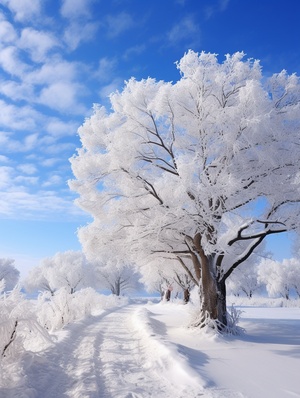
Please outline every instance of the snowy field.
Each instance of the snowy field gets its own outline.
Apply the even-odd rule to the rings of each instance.
[[[236,308],[242,311],[239,325],[246,331],[238,336],[220,336],[205,334],[186,328],[191,314],[191,307],[173,303],[158,303],[143,299],[135,299],[116,307],[100,311],[53,334],[55,343],[43,349],[32,342],[32,353],[26,353],[23,359],[23,373],[21,382],[10,388],[0,388],[0,398],[144,398],[194,398],[198,397],[219,398],[287,398],[300,397],[300,307],[280,307],[248,306],[239,304]]]

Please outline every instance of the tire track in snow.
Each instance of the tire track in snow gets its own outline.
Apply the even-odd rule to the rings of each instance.
[[[114,311],[118,311],[119,308],[106,311],[97,316],[93,316],[68,327],[69,331],[68,336],[40,355],[35,355],[31,364],[27,365],[28,371],[26,383],[27,387],[32,393],[28,396],[36,398],[64,398],[68,397],[75,398],[98,398],[105,394],[104,383],[101,379],[100,363],[99,358],[99,349],[102,342],[102,320]]]
[[[100,352],[102,376],[105,381],[106,393],[102,398],[129,398],[168,397],[177,397],[175,388],[168,381],[161,377],[154,371],[145,366],[146,359],[141,340],[138,336],[131,323],[132,315],[137,306],[128,306],[115,313],[109,314],[103,321],[103,342],[101,346]]]
[[[165,355],[166,348],[160,344],[157,344],[155,333],[150,335],[141,332],[140,323],[146,321],[140,314],[141,306],[136,304],[121,308],[117,313],[111,313],[104,319],[103,340],[100,351],[100,357],[102,365],[102,379],[105,380],[106,394],[100,397],[107,398],[155,398],[159,397],[170,398],[196,398],[204,396],[203,389],[199,383],[195,383],[189,375],[184,379],[189,382],[183,387],[180,379],[184,372],[179,362],[177,364],[177,357]]]
[[[193,398],[203,396],[203,392],[190,395],[180,392],[173,380],[169,380],[157,365],[156,360],[162,360],[154,351],[151,356],[151,366],[149,366],[149,347],[147,347],[148,340],[141,337],[133,322],[133,314],[140,306],[136,304],[131,304],[111,310],[69,326],[70,331],[67,337],[33,361],[30,367],[26,383],[33,393],[30,398],[125,398],[155,398],[159,397],[170,398]]]

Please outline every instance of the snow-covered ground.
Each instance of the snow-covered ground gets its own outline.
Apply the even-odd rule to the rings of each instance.
[[[240,325],[247,331],[239,336],[219,336],[199,333],[186,327],[190,316],[190,307],[173,303],[162,304],[135,298],[125,305],[102,311],[83,320],[67,326],[64,330],[56,333],[56,342],[46,349],[34,354],[27,353],[23,360],[26,364],[21,384],[9,389],[0,388],[0,398],[142,398],[152,397],[171,398],[194,398],[198,397],[219,398],[287,398],[300,397],[300,308],[239,306],[242,311]]]

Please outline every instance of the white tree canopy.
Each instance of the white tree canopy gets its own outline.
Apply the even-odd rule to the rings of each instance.
[[[142,285],[139,281],[142,276],[135,270],[133,266],[122,262],[116,263],[113,261],[107,261],[107,264],[94,264],[95,269],[95,273],[97,281],[97,285],[99,288],[106,289],[110,290],[112,294],[119,296],[121,295],[139,291],[142,290]]]
[[[24,282],[25,289],[29,291],[40,290],[46,290],[52,293],[62,287],[66,287],[69,293],[73,293],[80,288],[93,285],[94,277],[94,269],[87,261],[83,253],[79,251],[73,251],[57,252],[53,257],[49,257],[42,260],[40,265],[32,269]]]
[[[1,281],[4,283],[3,290],[7,290],[5,291],[11,290],[15,287],[18,282],[20,274],[19,270],[15,267],[15,260],[7,258],[1,258],[0,261],[0,283]]]
[[[121,253],[141,265],[161,256],[185,259],[189,255],[195,266],[195,276],[201,283],[202,295],[207,288],[219,297],[218,286],[212,286],[226,279],[238,265],[244,262],[268,234],[299,228],[299,203],[300,163],[299,138],[300,84],[297,75],[289,75],[284,71],[267,79],[263,78],[259,61],[245,60],[243,52],[227,55],[221,64],[215,54],[189,52],[177,64],[181,77],[175,84],[149,78],[141,81],[129,80],[122,91],[111,95],[111,111],[96,105],[93,114],[79,130],[82,146],[71,160],[75,180],[70,182],[70,187],[79,193],[78,205],[94,217],[94,222],[80,230],[79,237],[85,252],[97,257],[111,253]],[[205,311],[212,315],[214,311],[206,306]]]
[[[267,293],[272,297],[280,296],[289,300],[291,292],[295,292],[300,297],[300,260],[296,258],[292,258],[290,259],[283,259],[281,262],[268,259],[263,260],[260,264],[258,270],[258,280],[266,285]]]

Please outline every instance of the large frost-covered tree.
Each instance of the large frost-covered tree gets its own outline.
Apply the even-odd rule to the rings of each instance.
[[[268,79],[263,78],[259,61],[245,60],[243,52],[227,55],[221,63],[215,54],[188,52],[177,64],[181,77],[175,84],[149,78],[139,81],[130,78],[122,91],[110,95],[111,111],[96,105],[92,115],[79,130],[82,146],[71,160],[75,180],[70,182],[70,187],[79,193],[78,205],[93,216],[94,222],[78,231],[84,252],[96,257],[121,254],[142,266],[158,257],[172,258],[184,267],[186,261],[193,261],[193,276],[198,281],[201,303],[199,317],[194,323],[201,326],[211,322],[220,329],[226,329],[227,321],[225,281],[238,266],[243,263],[268,235],[296,229],[299,222],[300,145],[299,136],[300,86],[298,77],[282,71]]]

